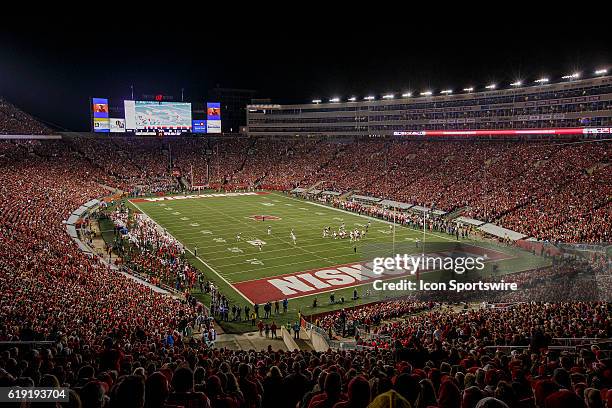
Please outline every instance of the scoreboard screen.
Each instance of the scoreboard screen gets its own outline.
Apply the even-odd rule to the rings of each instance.
[[[217,102],[211,102],[195,103],[195,112],[191,102],[123,100],[123,113],[119,107],[111,107],[107,98],[91,98],[90,107],[93,132],[116,133],[126,133],[140,135],[171,134],[177,135],[184,134],[217,134],[222,133],[221,120],[221,104]]]
[[[102,98],[92,98],[91,105],[92,119],[93,119],[92,123],[93,131],[98,132],[106,133],[110,131],[109,112],[108,99]]]
[[[185,132],[190,132],[192,127],[191,103],[179,102],[132,101],[124,100],[125,116],[125,123],[127,129],[143,132],[154,132],[160,130],[176,133]]]
[[[222,133],[221,122],[221,110],[220,103],[216,102],[208,102],[207,105],[207,133]]]

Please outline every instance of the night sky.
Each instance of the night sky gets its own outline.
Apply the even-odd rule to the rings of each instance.
[[[108,97],[113,105],[130,96],[130,84],[134,85],[136,95],[162,93],[180,99],[180,89],[185,88],[186,101],[204,101],[208,90],[216,85],[258,90],[257,97],[270,98],[275,102],[307,102],[314,98],[346,97],[395,92],[452,89],[458,91],[470,85],[480,88],[493,81],[503,86],[519,78],[529,82],[544,75],[554,79],[577,70],[587,74],[600,67],[612,67],[612,37],[609,24],[572,24],[570,28],[557,22],[537,25],[525,21],[521,23],[457,24],[439,24],[436,29],[407,25],[380,25],[361,30],[347,29],[344,23],[335,28],[324,22],[290,30],[289,26],[264,28],[248,27],[217,31],[211,28],[189,30],[149,29],[126,31],[116,27],[105,30],[77,29],[73,32],[63,31],[61,26],[45,31],[20,30],[0,33],[0,96],[59,129],[90,130],[88,97]]]

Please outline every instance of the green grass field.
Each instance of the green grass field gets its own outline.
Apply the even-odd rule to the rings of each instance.
[[[234,302],[243,305],[251,303],[285,298],[269,284],[270,279],[286,276],[294,276],[300,272],[334,268],[340,265],[352,265],[369,261],[375,256],[389,256],[394,251],[421,253],[422,249],[417,247],[416,240],[423,240],[423,231],[397,226],[394,233],[390,223],[277,193],[262,193],[249,195],[180,199],[167,199],[156,201],[132,200],[131,204],[138,210],[145,213],[182,243],[187,250],[189,259]],[[282,323],[296,320],[298,311],[307,314],[378,301],[391,296],[389,293],[373,291],[369,297],[364,298],[365,289],[373,287],[371,283],[356,283],[338,288],[332,286],[315,291],[289,296],[289,313],[276,319]],[[503,255],[497,262],[499,273],[509,273],[543,265],[543,260],[513,248],[500,248],[484,242],[464,241],[466,245],[489,249]],[[370,223],[366,237],[355,244],[348,239],[322,238],[323,227],[330,226],[333,232],[343,223],[347,230],[364,229]],[[443,233],[427,233],[425,237],[425,253],[440,251],[443,246],[456,242],[455,238]],[[243,331],[251,329],[247,323],[225,323],[226,330]],[[329,294],[332,290],[338,299],[343,295],[347,300],[345,304],[329,304]],[[361,299],[354,301],[350,300],[356,285]],[[312,309],[313,296],[318,298],[319,307]],[[481,274],[492,273],[491,263]],[[293,229],[297,243],[292,243],[291,234]],[[310,285],[325,285],[314,280]],[[258,240],[263,242],[260,248],[255,244]],[[260,216],[268,216],[264,222]],[[206,303],[207,297],[200,295]]]

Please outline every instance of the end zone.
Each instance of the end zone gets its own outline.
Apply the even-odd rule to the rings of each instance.
[[[370,283],[376,280],[385,280],[394,279],[404,276],[412,276],[412,272],[405,269],[386,270],[383,274],[375,274],[372,270],[372,262],[359,262],[298,272],[278,276],[232,283],[233,288],[254,303],[264,303],[269,301],[287,298],[296,298],[338,290]],[[487,262],[498,261],[511,258],[507,253],[466,244],[460,244],[465,256],[487,256]],[[449,253],[440,252],[425,254],[429,256],[449,256]]]
[[[210,198],[230,197],[249,196],[265,195],[270,194],[269,192],[262,191],[258,192],[246,192],[224,193],[209,193],[205,194],[185,195],[164,196],[141,198],[137,198],[128,200],[133,203],[156,202],[162,201],[179,200],[191,199]]]

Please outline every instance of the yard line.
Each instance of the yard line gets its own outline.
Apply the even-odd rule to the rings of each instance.
[[[292,254],[290,255],[275,257],[269,258],[271,257],[266,257],[265,261],[267,262],[272,261],[279,259],[297,257],[300,255]],[[240,263],[224,264],[220,266],[223,267],[228,267],[240,265],[244,263],[245,262]],[[345,257],[352,254],[352,253],[347,254],[349,255],[346,254],[328,257],[328,259],[334,259],[340,257]],[[289,264],[285,265],[278,265],[271,266],[269,267],[274,267],[287,266],[291,264]],[[226,275],[235,274],[233,273],[226,273]],[[211,262],[214,260],[210,259],[208,260]],[[222,258],[216,258],[217,260]],[[259,269],[263,269],[265,268],[261,268]],[[244,253],[243,256],[244,258]]]
[[[246,273],[258,271],[262,271],[267,269],[271,269],[280,268],[285,266],[289,266],[311,262],[316,261],[312,259],[280,265],[265,266],[261,268],[256,268],[227,273],[226,276],[240,275]],[[267,279],[272,279],[278,276],[287,275],[303,272],[304,271],[298,270],[293,272],[284,273],[281,275],[275,275],[271,276],[265,275],[260,278],[250,279],[248,280]],[[347,255],[339,255],[334,257],[330,257],[329,259],[345,258]],[[333,267],[341,265],[335,262],[331,264],[330,263],[329,267]],[[310,268],[310,270],[315,269],[324,269],[328,268],[324,266],[320,267]],[[365,261],[364,259],[360,258],[353,263],[359,263]],[[235,283],[239,283],[242,281],[238,281]],[[349,262],[350,265],[352,262]]]
[[[331,244],[346,244],[346,248],[343,249],[351,250],[353,246],[359,244],[360,247],[364,245],[377,245],[392,244],[391,240],[383,241],[385,240],[378,240],[371,237],[358,242],[350,242],[348,239],[338,240],[329,239],[324,242],[319,241],[324,238],[319,237],[319,240],[311,239],[313,240],[301,240],[301,242],[321,242],[317,244],[307,245],[301,245],[301,248],[311,248],[323,246],[328,246]],[[265,244],[265,254],[267,255],[274,252],[279,252],[287,250],[285,246],[280,247],[279,244]],[[206,255],[227,254],[227,248],[225,244],[220,244],[212,246],[212,245],[206,248],[224,248],[224,250],[206,251]],[[214,258],[208,257],[208,260],[212,262],[221,259],[230,259],[235,257],[239,257],[242,255],[230,255]],[[343,248],[339,245],[335,245],[329,249],[335,251]]]
[[[284,242],[291,247],[296,247],[301,250],[329,263],[333,264],[332,261],[331,261],[324,257],[322,257],[311,251],[305,250],[296,245],[293,245],[287,241],[280,239],[282,238],[276,238],[279,240],[283,242]],[[222,211],[221,211],[217,209],[208,207],[204,204],[206,207],[215,211],[223,216],[231,218],[244,225],[248,228],[252,230],[256,228],[248,224],[236,217],[229,216]]]
[[[286,197],[293,200],[305,202],[309,204],[332,210],[338,211],[347,214],[352,214],[359,217],[388,224],[389,225],[396,225],[404,228],[408,228],[403,225],[384,220],[378,219],[374,217],[364,215],[333,207],[330,207],[322,204],[299,199],[291,197]],[[451,241],[455,241],[455,239],[450,238],[442,236],[437,234],[426,232],[426,235],[436,236],[436,237]],[[276,193],[270,193],[272,194],[279,195]]]
[[[242,292],[234,288],[232,284],[223,276],[207,263],[199,257],[194,254],[185,244],[183,244],[185,249],[189,252],[196,258],[211,271],[216,275],[224,282],[231,287],[238,293],[246,300],[248,304],[251,304],[251,300],[246,297]],[[135,203],[130,203],[133,205],[140,211],[144,214],[154,223],[159,227],[163,229],[164,228],[154,220]],[[165,231],[175,239],[170,233]]]

